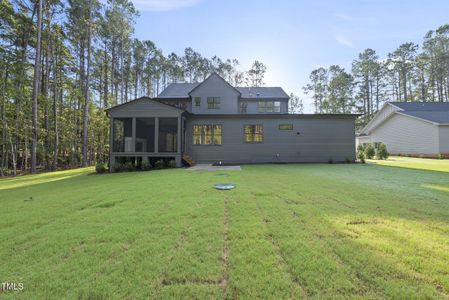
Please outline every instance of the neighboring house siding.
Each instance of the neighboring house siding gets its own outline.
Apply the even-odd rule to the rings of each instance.
[[[364,133],[369,134],[371,130],[382,123],[383,122],[392,114],[400,109],[388,103],[386,103],[376,114],[372,120],[362,131],[362,133]]]
[[[280,112],[278,113],[282,113],[284,114],[288,113],[288,100],[282,99],[267,99],[269,100],[263,99],[258,100],[252,99],[240,99],[239,103],[243,102],[247,103],[247,114],[257,114],[259,113],[258,102],[261,101],[276,101],[280,102]]]
[[[199,163],[215,163],[219,161],[227,163],[302,162],[327,162],[331,159],[335,162],[342,162],[347,159],[355,160],[355,136],[354,121],[352,117],[346,118],[331,117],[301,118],[248,118],[242,117],[222,118],[202,117],[194,116],[187,120],[187,146],[186,153]],[[192,129],[194,124],[222,124],[222,146],[202,145],[193,145]],[[259,125],[263,125],[263,143],[245,144],[244,137],[244,125]],[[293,130],[279,130],[279,124],[293,124]]]
[[[370,134],[371,142],[382,142],[387,146],[387,150],[393,154],[437,154],[439,151],[439,140],[438,127],[430,123],[409,117],[398,114],[395,114],[386,120],[373,131]]]
[[[449,152],[449,125],[440,125],[439,127],[438,125],[439,135],[439,152],[441,153],[448,154]]]
[[[205,81],[190,93],[191,98],[193,103],[191,109],[192,113],[197,114],[238,114],[238,99],[239,93],[233,88],[218,76],[211,76]],[[208,97],[220,97],[220,109],[208,109],[208,105],[207,100]],[[196,107],[194,102],[195,97],[201,97],[201,103],[200,107]]]

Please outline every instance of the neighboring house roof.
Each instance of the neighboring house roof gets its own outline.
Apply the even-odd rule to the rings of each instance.
[[[172,83],[163,90],[157,97],[158,98],[189,98],[189,93],[201,83]]]
[[[239,90],[241,94],[241,98],[247,98],[251,99],[254,98],[258,99],[273,98],[289,98],[288,94],[280,87],[237,87],[237,90]]]
[[[211,76],[217,76],[238,92],[241,96],[241,98],[250,99],[262,99],[273,98],[278,99],[289,98],[288,94],[280,87],[234,87],[216,73],[213,73],[201,83],[173,83],[166,87],[157,97],[158,98],[171,99],[190,98],[189,94],[203,83],[207,81]]]
[[[388,102],[391,104],[405,111],[444,111],[449,112],[449,102]]]
[[[414,117],[428,121],[439,124],[449,124],[449,111],[401,111],[397,113]]]

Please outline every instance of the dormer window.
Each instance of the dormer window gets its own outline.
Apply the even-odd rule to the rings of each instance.
[[[240,113],[247,113],[247,102],[243,101],[241,102],[240,103]]]
[[[220,107],[220,97],[207,97],[208,110],[209,109],[219,109]]]
[[[276,112],[274,113],[280,112],[280,102],[278,101],[259,101],[258,104],[259,113],[271,113]]]
[[[201,97],[195,97],[194,99],[195,105],[196,107],[200,107],[201,105]]]

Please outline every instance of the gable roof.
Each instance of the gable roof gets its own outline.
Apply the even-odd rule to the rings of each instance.
[[[141,102],[146,101],[156,103],[161,105],[166,106],[170,108],[182,111],[186,111],[173,105],[171,105],[158,101],[156,100],[158,99],[154,99],[144,96],[121,104],[116,105],[105,110],[107,112],[114,110],[118,109],[116,108],[121,108],[128,105],[138,103],[136,102]]]
[[[405,111],[444,111],[449,112],[449,102],[388,102],[391,104]]]
[[[280,87],[237,87],[241,94],[241,98],[255,99],[274,98],[290,98],[284,90]]]
[[[209,80],[213,77],[217,77],[230,87],[236,91],[239,95],[241,94],[239,90],[238,90],[226,81],[225,79],[215,72],[210,75],[202,82],[192,89],[189,93],[189,95],[196,89]]]
[[[190,93],[213,76],[217,76],[238,93],[242,98],[247,99],[265,99],[269,98],[280,99],[286,99],[290,98],[286,92],[280,87],[234,87],[231,85],[217,73],[213,73],[202,82],[200,83],[172,83],[165,88],[157,97],[163,99],[177,99],[190,98]]]
[[[201,83],[172,83],[164,89],[157,97],[158,98],[189,98],[189,93]]]
[[[395,114],[400,114],[409,117],[432,123],[436,125],[449,124],[449,102],[386,102],[382,107],[360,132],[360,134],[369,134],[379,126],[386,120]]]

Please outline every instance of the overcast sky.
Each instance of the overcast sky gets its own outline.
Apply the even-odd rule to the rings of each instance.
[[[136,23],[136,36],[140,39],[151,39],[166,54],[173,52],[182,55],[185,47],[189,46],[209,58],[216,55],[222,58],[236,58],[240,60],[242,70],[248,69],[252,61],[257,59],[267,64],[266,84],[270,86],[282,86],[288,94],[292,92],[304,99],[305,112],[312,112],[311,99],[303,94],[302,87],[307,83],[310,72],[317,67],[338,64],[349,70],[352,62],[360,52],[367,48],[375,49],[380,56],[384,57],[402,43],[413,42],[420,44],[427,31],[449,22],[449,0],[313,0],[306,1],[296,0],[132,0],[141,13]]]

